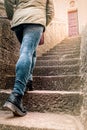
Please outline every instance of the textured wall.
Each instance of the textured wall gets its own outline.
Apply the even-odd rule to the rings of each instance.
[[[15,64],[18,58],[19,52],[19,45],[17,40],[14,34],[10,29],[10,25],[8,20],[0,18],[0,87],[1,89],[4,85],[5,88],[6,85],[6,81],[5,83],[6,79],[6,78],[8,75],[12,76],[10,75],[14,75],[15,71]]]
[[[6,16],[5,8],[4,7],[3,2],[5,1],[1,0],[0,1],[0,16]]]
[[[85,130],[87,130],[87,25],[86,25],[82,33],[82,40],[81,44],[82,42],[81,47],[81,59],[82,63],[81,64],[81,68],[82,82],[83,93],[85,94],[83,94],[84,98],[83,103],[82,115],[82,119],[85,126]]]

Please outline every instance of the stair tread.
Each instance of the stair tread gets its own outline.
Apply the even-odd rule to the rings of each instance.
[[[47,78],[51,78],[64,77],[81,77],[81,75],[75,75],[77,74],[73,75],[58,75],[54,76],[56,75],[52,76],[43,76],[45,75],[41,76],[33,76],[33,78],[36,77]]]
[[[72,92],[74,91],[50,91],[46,90],[42,91],[37,90],[35,91],[29,91],[25,94],[24,99],[24,103],[27,108],[28,111],[35,112],[51,112],[56,113],[63,112],[69,114],[79,115],[80,113],[82,103],[83,99],[83,93],[78,91]],[[0,110],[4,110],[3,109],[2,107],[5,101],[11,92],[11,90],[0,90],[0,97],[2,100],[0,103]]]
[[[42,66],[44,65],[40,66],[36,66],[35,68],[44,68],[42,67],[47,68],[53,68],[58,67],[59,68],[66,67],[70,67],[81,66],[78,64],[74,64],[76,65],[59,65],[55,66],[57,65],[51,66]]]
[[[62,90],[67,91],[77,91],[81,90],[81,86],[80,88],[81,82],[81,75],[58,75],[52,76],[54,75],[49,76],[45,76],[43,75],[41,76],[33,76],[33,86],[34,90],[50,90],[55,91],[53,90],[64,91]],[[15,76],[6,75],[6,84],[5,89],[10,89],[14,86]],[[2,89],[5,87],[3,86],[1,89]]]
[[[18,128],[20,129],[21,127],[21,130],[26,130],[24,129],[29,130],[77,130],[78,127],[78,130],[83,130],[83,126],[79,118],[80,117],[74,116],[72,116],[68,114],[59,114],[47,113],[31,112],[27,113],[27,115],[21,118],[17,117],[14,118],[12,112],[8,111],[0,111],[0,130],[3,130],[4,126],[6,129],[6,127],[13,128],[9,130],[17,130]]]
[[[80,74],[76,75],[77,74],[74,74],[70,75],[58,75],[54,76],[56,75],[50,76],[43,76],[45,75],[41,76],[32,76],[35,77],[48,78],[50,78],[55,77],[53,78],[58,77],[81,77],[81,75]],[[6,77],[15,77],[15,75],[6,75]]]
[[[80,91],[57,91],[43,90],[35,90],[34,91],[30,91],[26,92],[29,93],[36,94],[34,93],[39,94],[79,94],[81,95],[84,94]],[[10,93],[11,91],[11,89],[6,90],[2,89],[1,88],[0,93]]]

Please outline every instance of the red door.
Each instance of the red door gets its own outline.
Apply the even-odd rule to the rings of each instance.
[[[70,38],[72,36],[77,36],[79,34],[78,23],[78,12],[79,11],[76,10],[68,12],[68,22],[69,30],[69,34]]]

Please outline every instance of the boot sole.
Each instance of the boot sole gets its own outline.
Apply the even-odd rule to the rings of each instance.
[[[10,102],[7,101],[4,105],[3,107],[12,111],[15,117],[16,116],[24,116],[28,113],[22,113],[24,112],[20,111],[20,109],[15,106],[15,105]]]

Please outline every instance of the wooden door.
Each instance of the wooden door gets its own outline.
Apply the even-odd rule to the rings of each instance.
[[[72,36],[77,36],[79,34],[78,23],[78,12],[79,11],[76,10],[68,12],[68,22],[69,34],[70,38]]]

